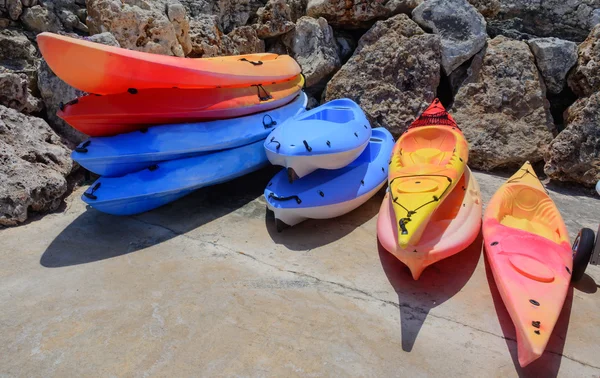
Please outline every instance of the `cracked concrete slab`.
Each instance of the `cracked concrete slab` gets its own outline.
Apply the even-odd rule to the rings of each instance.
[[[102,214],[86,206],[78,198],[84,187],[68,198],[66,210],[16,228],[0,230],[0,376],[121,376],[130,377],[173,376],[531,376],[596,377],[600,375],[600,267],[590,267],[584,279],[572,289],[544,357],[525,369],[518,368],[514,329],[503,306],[481,250],[481,237],[468,249],[427,269],[419,281],[413,281],[405,267],[376,243],[376,217],[382,192],[358,210],[340,218],[326,221],[309,221],[278,234],[271,219],[266,215],[262,189],[275,170],[268,169],[224,185],[207,188],[163,208],[138,216],[122,218]],[[551,195],[563,213],[572,237],[582,225],[596,229],[600,214],[600,200],[569,190],[551,187]],[[476,172],[486,201],[506,178]]]

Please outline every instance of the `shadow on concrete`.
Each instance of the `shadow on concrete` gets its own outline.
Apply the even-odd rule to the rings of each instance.
[[[405,352],[411,352],[419,332],[431,309],[443,303],[459,292],[473,275],[481,255],[483,239],[481,231],[477,238],[467,249],[427,267],[417,281],[413,280],[409,268],[390,253],[378,242],[378,247],[381,264],[387,277],[397,294],[400,308],[402,347]]]
[[[582,279],[577,282],[573,283],[573,287],[579,291],[588,294],[592,294],[596,293],[600,285],[597,284],[593,278],[586,273],[585,272],[582,278]]]
[[[516,337],[516,330],[499,292],[486,256],[485,259],[485,270],[493,301],[503,334],[517,373],[519,377],[557,377],[561,363],[569,322],[573,298],[573,286],[569,287],[563,308],[552,333],[545,351],[540,358],[523,368],[519,364]]]
[[[272,212],[265,211],[265,223],[270,236],[275,243],[285,245],[288,249],[296,251],[303,251],[327,245],[340,239],[347,235],[377,215],[385,194],[385,188],[383,188],[364,204],[353,211],[340,217],[322,220],[323,219],[316,220],[310,219],[292,227],[284,229],[282,232],[277,232],[274,216]]]
[[[90,207],[61,232],[52,242],[41,257],[40,264],[45,267],[61,267],[88,263],[123,255],[161,243],[188,232],[234,211],[261,196],[267,183],[278,170],[276,167],[268,167],[254,173],[223,184],[203,188],[177,201],[146,213],[134,216],[122,217],[105,214]]]

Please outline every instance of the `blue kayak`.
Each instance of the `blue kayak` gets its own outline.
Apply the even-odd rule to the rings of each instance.
[[[367,147],[358,158],[345,167],[337,170],[318,170],[290,184],[285,169],[278,173],[268,185],[264,193],[267,203],[267,207],[274,212],[279,231],[286,226],[292,226],[306,219],[324,219],[336,217],[348,213],[363,204],[375,194],[387,182],[389,161],[394,145],[394,140],[391,134],[384,128],[377,128],[372,131],[372,135]]]
[[[283,125],[271,132],[265,141],[265,147],[268,157],[272,164],[286,167],[290,182],[298,178],[304,177],[317,169],[338,169],[347,165],[357,158],[367,146],[372,131],[369,123],[363,111],[354,101],[347,99],[338,99],[296,116],[290,119]]]
[[[94,137],[79,145],[71,155],[74,160],[90,171],[103,176],[114,177],[141,170],[157,162],[183,158],[236,147],[262,140],[275,128],[288,119],[305,111],[308,96],[303,92],[291,102],[279,108],[247,116],[231,119],[206,122],[154,126],[144,130],[108,137]]]
[[[248,145],[231,149],[188,158],[168,161],[152,165],[144,170],[115,178],[102,177],[89,187],[82,196],[82,200],[98,210],[107,213],[117,215],[130,215],[144,212],[169,203],[186,195],[200,188],[228,181],[256,170],[268,165],[268,160],[265,154],[262,140]]]

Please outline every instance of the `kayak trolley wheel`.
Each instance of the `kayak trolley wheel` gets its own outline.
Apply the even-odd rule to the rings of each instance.
[[[595,246],[590,260],[590,264],[595,265],[600,265],[600,224],[599,226],[596,235]]]
[[[574,282],[578,281],[582,278],[590,260],[592,252],[594,248],[595,236],[593,231],[588,228],[582,228],[574,241],[572,249],[573,253],[573,268],[571,280]]]

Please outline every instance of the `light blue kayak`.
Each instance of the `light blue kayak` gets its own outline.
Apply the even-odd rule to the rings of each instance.
[[[596,185],[596,190],[599,195],[600,195],[600,179]]]
[[[115,177],[138,171],[158,162],[199,155],[209,152],[227,149],[245,145],[265,138],[275,128],[282,124],[288,119],[304,112],[307,104],[307,95],[303,92],[291,102],[279,108],[247,116],[231,119],[206,122],[154,126],[144,130],[108,137],[94,137],[79,145],[71,155],[74,160],[90,171],[103,176]]]
[[[290,119],[283,125],[271,132],[265,140],[265,147],[268,157],[272,164],[287,167],[289,181],[303,177],[318,169],[338,169],[347,165],[357,158],[366,147],[371,136],[371,127],[363,111],[354,101],[347,99],[338,99],[296,116]]]
[[[256,170],[268,165],[268,160],[264,151],[263,139],[251,144],[236,148],[183,159],[173,160],[155,164],[141,171],[114,178],[102,177],[89,187],[82,196],[82,200],[96,209],[103,212],[116,215],[130,215],[144,212],[164,205],[182,197],[200,188],[228,181]]]
[[[340,216],[349,212],[360,206],[373,196],[387,182],[389,161],[394,145],[394,140],[391,134],[384,128],[377,128],[372,130],[372,135],[367,147],[358,158],[345,167],[337,170],[318,170],[292,183],[288,181],[286,170],[282,170],[271,180],[264,192],[268,208],[274,212],[279,232],[286,226],[292,226],[306,219],[325,219]]]

